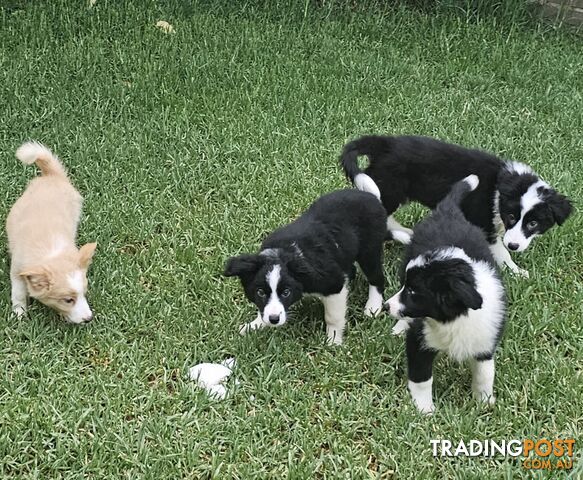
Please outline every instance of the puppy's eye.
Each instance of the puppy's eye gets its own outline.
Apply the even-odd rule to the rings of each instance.
[[[266,295],[264,290],[260,288],[258,288],[256,292],[257,296],[261,298],[264,298]]]
[[[514,224],[516,221],[515,215],[513,214],[509,214],[507,217],[507,219],[510,224]]]
[[[283,298],[287,298],[291,294],[291,290],[289,288],[285,288],[281,293],[281,295]]]
[[[75,303],[75,299],[71,297],[66,297],[62,299],[63,302],[69,305],[73,305]]]
[[[407,287],[405,290],[408,295],[415,295],[416,292],[410,287]]]
[[[527,227],[529,230],[533,230],[538,226],[538,222],[534,220],[528,222]]]

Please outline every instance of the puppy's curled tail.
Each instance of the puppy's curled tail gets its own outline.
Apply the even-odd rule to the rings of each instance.
[[[371,153],[367,140],[375,137],[363,137],[360,139],[346,144],[340,157],[340,163],[347,177],[358,190],[368,192],[376,196],[380,201],[381,197],[380,191],[374,180],[368,175],[362,172],[358,165],[358,156]]]
[[[53,175],[66,177],[66,171],[58,158],[45,146],[35,141],[30,141],[21,145],[16,152],[16,157],[22,162],[27,165],[30,165],[34,163],[39,167],[43,175]]]
[[[468,193],[476,189],[479,184],[479,180],[478,176],[472,174],[454,184],[447,196],[438,204],[437,209],[440,211],[444,211],[459,210],[461,203]]]

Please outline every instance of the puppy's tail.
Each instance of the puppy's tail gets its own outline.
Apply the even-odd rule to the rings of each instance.
[[[22,162],[27,165],[35,163],[40,169],[43,175],[48,176],[50,175],[66,177],[66,171],[58,158],[45,146],[35,141],[30,141],[21,145],[16,152],[16,157]]]
[[[443,212],[450,212],[453,210],[459,210],[461,203],[468,193],[476,189],[479,184],[479,179],[477,175],[470,175],[454,184],[449,193],[437,206],[437,210]]]
[[[368,155],[371,160],[374,158],[376,152],[381,148],[385,147],[386,142],[383,137],[375,136],[366,136],[346,144],[340,157],[340,163],[347,177],[357,189],[371,193],[381,200],[381,195],[380,191],[374,180],[368,175],[363,172],[358,165],[358,157],[362,155]]]

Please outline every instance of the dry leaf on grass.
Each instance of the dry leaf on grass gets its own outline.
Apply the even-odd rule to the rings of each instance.
[[[166,21],[161,20],[156,23],[156,27],[160,29],[165,33],[175,33],[174,27]]]

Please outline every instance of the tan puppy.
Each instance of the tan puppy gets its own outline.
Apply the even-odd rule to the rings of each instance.
[[[96,243],[89,243],[77,249],[75,241],[82,205],[82,197],[71,184],[59,159],[47,148],[37,142],[26,142],[16,151],[16,158],[28,165],[36,162],[43,175],[32,180],[23,194],[16,202],[9,213],[6,226],[11,257],[12,308],[18,317],[26,312],[28,295],[54,309],[70,323],[85,323],[91,321],[92,313],[85,296],[87,288],[86,272],[95,251]]]

